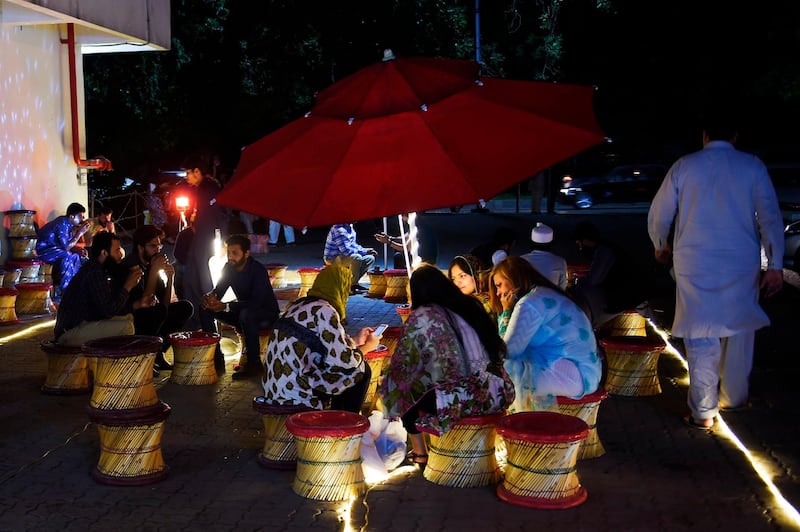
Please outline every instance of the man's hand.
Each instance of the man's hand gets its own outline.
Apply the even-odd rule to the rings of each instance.
[[[389,243],[389,237],[387,234],[383,233],[377,233],[373,236],[377,241],[383,244],[385,244]]]
[[[378,254],[377,250],[376,250],[372,248],[366,248],[366,252],[368,255],[377,256]]]
[[[760,287],[765,297],[770,297],[778,293],[782,289],[783,283],[783,273],[781,269],[769,269],[762,273]]]
[[[215,293],[211,292],[211,293],[205,295],[201,302],[201,307],[205,309],[209,310],[213,312],[222,312],[225,308],[225,304],[220,301],[217,297]]]
[[[139,283],[143,275],[143,272],[139,266],[134,266],[130,268],[129,273],[124,283],[124,288],[129,292]]]
[[[670,261],[671,251],[669,248],[659,250],[655,250],[655,260],[660,264],[666,264]]]
[[[151,294],[149,295],[145,295],[137,301],[132,305],[134,310],[137,310],[143,308],[149,308],[154,306],[159,303],[157,296]]]

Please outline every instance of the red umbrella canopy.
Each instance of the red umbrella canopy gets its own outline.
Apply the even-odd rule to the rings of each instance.
[[[604,140],[604,136],[593,115],[593,88],[562,84],[478,78],[476,62],[425,58],[402,58],[367,67],[321,91],[311,112],[245,148],[234,176],[217,198],[220,203],[297,227],[325,225],[477,202],[480,198],[490,198],[531,175]]]

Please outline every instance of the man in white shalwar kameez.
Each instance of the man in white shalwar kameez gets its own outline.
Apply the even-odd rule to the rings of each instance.
[[[759,288],[767,298],[782,288],[783,226],[775,191],[764,165],[756,156],[735,150],[736,129],[722,120],[710,119],[704,131],[704,149],[681,158],[671,167],[651,205],[648,218],[648,228],[658,262],[667,262],[671,251],[677,290],[676,307],[672,335],[685,339],[690,378],[688,404],[692,414],[684,419],[688,424],[700,428],[711,428],[719,409],[741,407],[747,403],[749,374],[752,367],[755,330],[769,325],[769,319],[759,305]],[[761,245],[767,258],[767,271],[761,272]],[[674,242],[668,241],[674,221]]]

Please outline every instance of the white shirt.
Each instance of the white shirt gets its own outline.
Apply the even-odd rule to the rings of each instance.
[[[541,250],[535,250],[520,257],[526,260],[540,273],[554,284],[562,289],[566,289],[567,283],[566,273],[567,271],[567,264],[564,258],[549,252]]]

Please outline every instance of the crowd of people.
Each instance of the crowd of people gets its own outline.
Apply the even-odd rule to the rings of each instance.
[[[75,346],[95,337],[123,334],[167,335],[179,330],[217,331],[217,323],[227,323],[242,333],[247,362],[233,378],[259,377],[268,403],[360,411],[371,373],[363,355],[377,348],[382,336],[370,325],[351,336],[345,331],[347,299],[366,290],[359,282],[375,261],[376,249],[359,244],[353,223],[332,225],[324,245],[324,265],[306,296],[290,303],[281,314],[265,267],[251,256],[248,236],[236,234],[226,237],[227,262],[214,285],[208,268],[214,231],[222,224],[222,210],[213,202],[219,187],[196,162],[187,163],[187,182],[197,188],[196,208],[189,229],[192,239],[175,250],[178,269],[162,251],[163,231],[156,225],[145,225],[133,232],[133,249],[126,258],[108,212],[100,212],[95,224],[84,221],[85,209],[76,203],[39,231],[40,258],[57,266],[62,296],[55,329],[57,342]],[[445,272],[432,261],[409,269],[410,314],[379,390],[388,417],[400,417],[411,438],[410,461],[425,465],[428,453],[418,427],[442,434],[465,416],[552,409],[557,396],[576,398],[596,392],[602,380],[602,357],[596,334],[609,319],[644,302],[646,285],[621,247],[603,238],[597,227],[587,221],[576,225],[571,236],[589,266],[581,279],[568,279],[566,259],[553,253],[554,229],[540,222],[532,226],[530,252],[515,257],[516,229],[501,226],[490,240],[452,258]],[[735,129],[719,117],[704,128],[704,149],[679,160],[668,173],[651,206],[647,225],[658,262],[671,262],[678,293],[673,335],[686,339],[690,376],[688,425],[704,429],[712,426],[719,408],[738,408],[746,404],[755,330],[769,323],[758,303],[759,294],[769,297],[781,289],[782,233],[776,196],[762,162],[734,149]],[[379,232],[373,238],[399,252],[394,266],[407,268],[408,239]],[[271,330],[265,353],[259,347],[259,331]],[[91,234],[91,244],[79,251],[74,247],[83,234]],[[162,352],[156,360],[156,370],[171,369]],[[226,370],[219,350],[215,357],[219,373]],[[174,292],[177,272],[182,272],[178,299]],[[760,249],[766,254],[767,270],[761,272]],[[270,241],[277,241],[280,224],[274,224]],[[284,228],[287,243],[294,243],[294,233]]]

